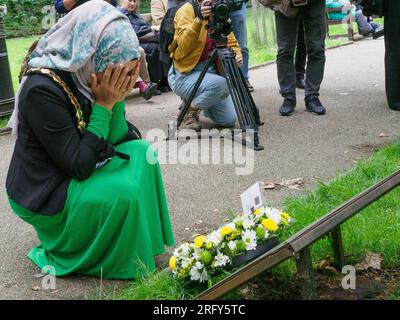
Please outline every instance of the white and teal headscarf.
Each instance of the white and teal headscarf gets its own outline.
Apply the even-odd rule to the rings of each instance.
[[[93,103],[94,97],[90,89],[90,74],[104,71],[110,63],[126,63],[140,56],[138,39],[127,17],[111,5],[102,0],[91,0],[73,10],[57,22],[39,41],[36,48],[31,54],[29,62],[29,67],[41,67],[62,70],[72,73],[72,77],[79,91]],[[18,125],[18,110],[19,94],[27,77],[22,80],[17,93],[14,111],[9,123],[15,133]]]

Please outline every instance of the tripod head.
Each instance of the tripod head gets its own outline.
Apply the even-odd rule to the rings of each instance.
[[[210,37],[213,39],[217,48],[226,48],[229,34],[232,32],[232,29],[230,17],[230,13],[241,9],[244,0],[217,0],[212,7],[212,13],[210,17],[209,22],[206,26],[206,29],[211,29]]]

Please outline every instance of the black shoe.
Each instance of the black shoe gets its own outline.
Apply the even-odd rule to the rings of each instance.
[[[248,79],[245,80],[246,84],[247,88],[248,88],[249,92],[254,92],[254,88],[250,83]]]
[[[283,103],[279,110],[280,114],[283,116],[289,116],[292,112],[293,114],[296,105],[296,101],[294,100],[285,98]]]
[[[169,86],[168,84],[161,82],[160,83],[158,86],[158,90],[162,92],[162,93],[166,93],[170,91],[172,91],[172,90]]]
[[[153,96],[158,96],[162,94],[160,90],[156,89],[153,94]]]
[[[376,28],[372,34],[373,39],[377,39],[382,36],[384,35],[384,28],[385,27],[381,26],[377,28]]]
[[[154,83],[150,83],[147,85],[147,89],[142,94],[143,98],[146,100],[148,100],[152,98],[152,97],[155,93],[155,91],[157,91],[158,84]]]
[[[310,98],[306,98],[305,101],[306,109],[311,112],[318,115],[324,115],[326,112],[326,108],[323,106],[318,97],[312,97]]]
[[[300,79],[296,79],[296,87],[299,89],[305,89],[305,80],[302,78],[298,78]]]

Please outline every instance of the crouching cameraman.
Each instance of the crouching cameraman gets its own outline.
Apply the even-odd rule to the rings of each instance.
[[[169,48],[173,62],[173,65],[169,71],[168,80],[173,91],[183,99],[187,99],[192,91],[199,76],[206,63],[209,55],[215,46],[214,41],[210,36],[211,29],[206,30],[207,20],[211,18],[212,12],[212,1],[207,0],[201,1],[193,0],[185,4],[177,11],[174,19],[175,29],[174,38],[172,43]],[[191,129],[198,131],[202,128],[199,122],[199,114],[202,109],[205,116],[210,118],[218,125],[222,127],[229,127],[234,126],[236,119],[236,113],[225,78],[218,74],[217,67],[213,64],[208,70],[182,123],[182,128]],[[241,51],[233,33],[230,33],[228,37],[227,46],[233,49],[236,54],[236,60],[239,67],[243,64],[243,60]]]

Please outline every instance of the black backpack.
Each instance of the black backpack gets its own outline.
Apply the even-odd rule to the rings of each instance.
[[[175,6],[168,9],[162,21],[159,32],[159,41],[160,57],[162,62],[169,64],[171,64],[170,53],[168,49],[172,42],[173,42],[175,29],[174,24],[174,19],[177,12],[181,7],[187,3],[191,3],[193,7],[198,6],[194,1],[196,0],[184,0]]]

